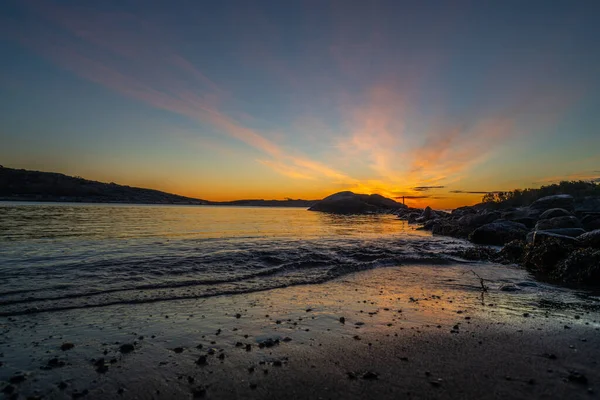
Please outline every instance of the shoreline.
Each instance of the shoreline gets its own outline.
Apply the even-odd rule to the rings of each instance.
[[[179,300],[152,304],[126,305],[4,318],[0,318],[0,379],[2,388],[13,387],[14,391],[4,395],[37,396],[41,398],[288,398],[508,398],[590,398],[597,395],[600,372],[596,361],[600,355],[600,309],[597,299],[585,300],[578,292],[536,282],[523,269],[484,264],[476,265],[386,267],[354,273],[325,283],[195,300]],[[475,268],[489,286],[482,303],[480,281],[468,271]],[[124,344],[134,345],[131,352],[119,351]],[[22,376],[23,382],[7,383],[16,376]],[[73,348],[63,351],[61,345],[72,342]]]

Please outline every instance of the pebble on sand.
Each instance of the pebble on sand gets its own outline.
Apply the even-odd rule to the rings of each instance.
[[[74,348],[74,344],[69,342],[66,342],[62,344],[60,348],[63,351],[67,351],[73,348]]]

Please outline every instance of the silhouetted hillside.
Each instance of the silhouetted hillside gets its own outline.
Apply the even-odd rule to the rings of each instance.
[[[317,201],[297,200],[240,200],[224,202],[216,202],[186,197],[167,193],[156,190],[126,186],[113,183],[105,183],[89,180],[79,177],[73,177],[58,173],[53,173],[0,167],[0,200],[27,201],[74,202],[109,203],[160,204],[214,205],[233,206],[261,206],[284,207],[309,207]]]
[[[73,177],[58,173],[52,173],[0,167],[0,199],[7,200],[50,201],[83,202],[161,204],[192,204],[199,205],[208,203],[204,200],[195,199],[154,190],[120,185],[113,183],[105,183],[89,180],[79,177]]]

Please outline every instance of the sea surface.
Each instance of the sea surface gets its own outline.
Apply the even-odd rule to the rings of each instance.
[[[454,262],[447,252],[468,244],[456,239],[431,236],[428,232],[420,231],[391,215],[339,216],[307,211],[303,208],[242,207],[32,203],[0,203],[0,315],[12,315],[29,312],[90,307],[122,303],[139,303],[170,299],[198,298],[224,294],[243,293],[292,285],[324,282],[352,272],[379,267],[409,264],[442,264]]]

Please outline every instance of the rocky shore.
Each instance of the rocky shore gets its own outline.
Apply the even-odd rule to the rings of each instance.
[[[468,239],[474,244],[490,246],[503,246],[500,250],[483,248],[478,251],[470,251],[466,256],[475,259],[486,259],[506,263],[516,263],[523,266],[541,278],[564,284],[600,285],[600,198],[592,197],[577,199],[570,195],[563,194],[543,197],[524,207],[505,207],[497,203],[482,203],[475,206],[461,207],[454,210],[450,213],[434,210],[429,207],[422,209],[407,208],[399,210],[396,215],[412,224],[420,224],[420,229],[429,230],[435,235],[442,235]]]

